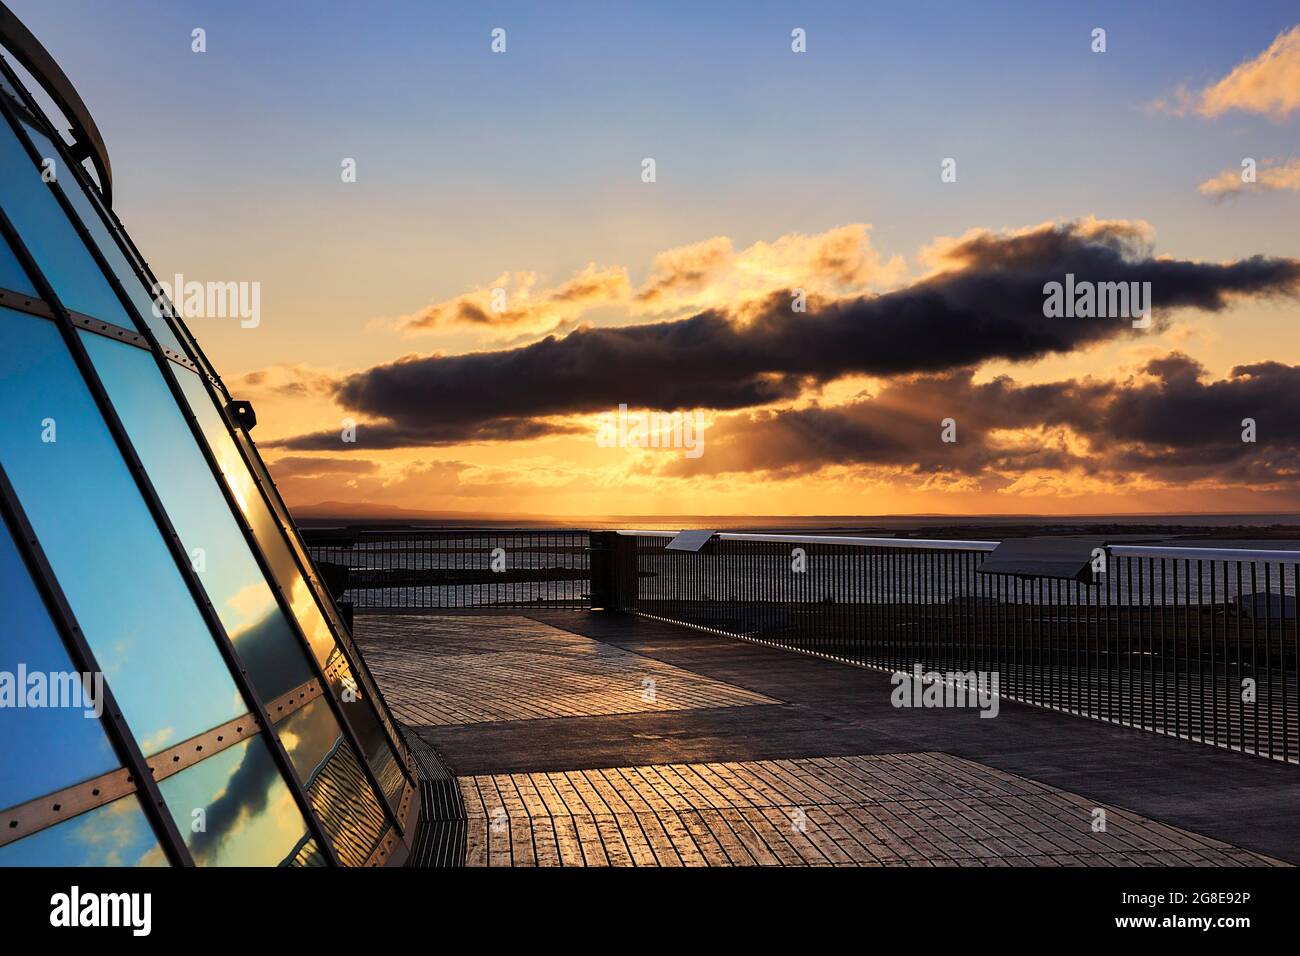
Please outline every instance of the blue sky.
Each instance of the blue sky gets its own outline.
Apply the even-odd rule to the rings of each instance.
[[[448,282],[482,281],[473,264],[489,257],[545,270],[569,268],[578,250],[538,240],[557,229],[590,236],[589,258],[644,261],[647,249],[725,233],[741,241],[860,220],[873,222],[884,245],[905,252],[943,232],[1090,213],[1171,221],[1193,254],[1214,255],[1241,228],[1270,231],[1282,222],[1253,210],[1248,222],[1204,224],[1211,211],[1188,199],[1187,187],[1247,155],[1272,155],[1295,148],[1296,130],[1257,117],[1191,121],[1148,114],[1143,107],[1181,82],[1203,83],[1258,52],[1297,17],[1294,3],[1256,3],[1236,14],[1219,3],[1013,4],[678,4],[200,3],[15,1],[13,7],[69,68],[103,127],[118,169],[119,211],[136,230],[159,235],[162,213],[206,195],[212,208],[292,216],[317,199],[319,176],[333,179],[340,154],[359,159],[368,206],[428,224],[429,270]],[[636,163],[647,154],[658,160],[661,186],[651,197],[637,190]],[[959,159],[959,187],[939,194],[933,168],[944,155]],[[182,241],[175,265],[199,269],[188,257],[210,247],[196,236]],[[788,31],[797,24],[809,32],[809,54],[791,56]],[[487,34],[494,25],[508,29],[508,55],[492,56]],[[1108,53],[1089,53],[1089,31],[1096,25],[1108,29]],[[188,34],[195,25],[208,30],[208,54],[191,54]],[[149,245],[163,256],[175,241]]]

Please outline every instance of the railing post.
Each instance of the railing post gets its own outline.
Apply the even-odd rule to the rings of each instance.
[[[611,610],[616,608],[616,599],[614,587],[614,540],[617,536],[613,532],[603,531],[590,531],[589,536],[589,570],[591,582],[590,604],[593,610]]]
[[[622,535],[612,531],[591,531],[590,541],[591,605],[593,609],[614,610],[633,610],[636,606],[637,590],[636,537]]]
[[[616,535],[614,551],[614,568],[617,603],[618,610],[634,611],[638,605],[638,568],[637,564],[638,540],[636,536]]]

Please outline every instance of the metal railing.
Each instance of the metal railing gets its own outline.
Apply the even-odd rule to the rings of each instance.
[[[360,609],[432,609],[531,606],[582,608],[589,606],[590,576],[586,530],[368,528],[364,529],[302,528],[311,556],[342,602]]]
[[[1295,763],[1299,757],[1296,661],[1300,638],[1295,609],[1300,551],[1109,546],[1090,581],[980,573],[980,565],[999,542],[719,533],[698,552],[667,550],[668,532],[626,531],[604,547],[611,555],[610,585],[594,584],[606,604],[669,621],[869,667],[908,673],[996,674],[1001,697]]]

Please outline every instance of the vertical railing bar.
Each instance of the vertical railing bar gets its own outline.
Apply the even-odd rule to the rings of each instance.
[[[1273,626],[1271,579],[1271,562],[1263,561],[1265,587],[1264,587],[1266,611],[1264,640],[1265,644],[1265,668],[1268,691],[1265,701],[1267,709],[1267,739],[1270,758],[1275,754],[1274,709],[1273,694],[1272,641]],[[1257,713],[1260,696],[1257,694]]]
[[[1261,723],[1259,714],[1260,698],[1258,679],[1258,614],[1256,606],[1258,593],[1258,567],[1256,562],[1252,560],[1250,565],[1251,593],[1252,608],[1251,613],[1251,679],[1254,686],[1254,699],[1251,713],[1254,725],[1253,746],[1255,753],[1259,754],[1259,736]]]

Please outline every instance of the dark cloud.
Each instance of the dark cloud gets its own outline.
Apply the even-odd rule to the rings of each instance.
[[[1228,264],[1154,258],[1141,228],[1132,224],[1093,222],[1046,225],[1012,234],[974,233],[943,249],[946,270],[895,292],[869,297],[810,304],[808,313],[792,313],[789,294],[775,294],[742,319],[711,310],[680,321],[613,328],[581,328],[562,338],[550,337],[523,347],[453,356],[409,357],[350,376],[336,385],[335,398],[346,407],[387,424],[368,426],[368,447],[528,439],[564,430],[539,418],[608,410],[623,402],[632,407],[739,409],[791,399],[811,387],[854,373],[894,376],[969,367],[990,359],[1027,360],[1124,336],[1144,335],[1123,318],[1044,318],[1044,285],[1073,273],[1079,282],[1150,282],[1156,329],[1167,325],[1174,310],[1220,311],[1236,296],[1295,294],[1300,288],[1300,260],[1256,256]],[[338,449],[338,436],[324,432],[279,443],[292,449]]]
[[[762,411],[721,416],[705,434],[705,454],[698,459],[672,458],[660,473],[679,476],[755,471],[788,477],[835,465],[877,466],[919,473],[990,477],[1039,469],[1075,469],[1120,480],[1139,474],[1171,481],[1212,481],[1293,486],[1300,483],[1300,393],[1300,367],[1271,362],[1235,367],[1225,379],[1208,381],[1203,367],[1183,354],[1173,353],[1146,363],[1140,374],[1124,381],[1071,380],[1023,386],[1004,376],[978,385],[971,369],[893,379],[876,395],[838,406]],[[956,421],[957,442],[941,442],[941,419]],[[1243,418],[1255,421],[1257,442],[1243,442]],[[995,430],[1033,429],[1009,441]]]
[[[344,443],[341,429],[319,432],[261,443],[262,447],[312,451],[335,451],[353,449],[377,450],[418,446],[438,446],[485,442],[516,441],[577,432],[576,427],[567,424],[522,418],[501,418],[485,421],[452,414],[438,420],[421,422],[418,415],[402,416],[407,420],[357,424],[355,443]]]

